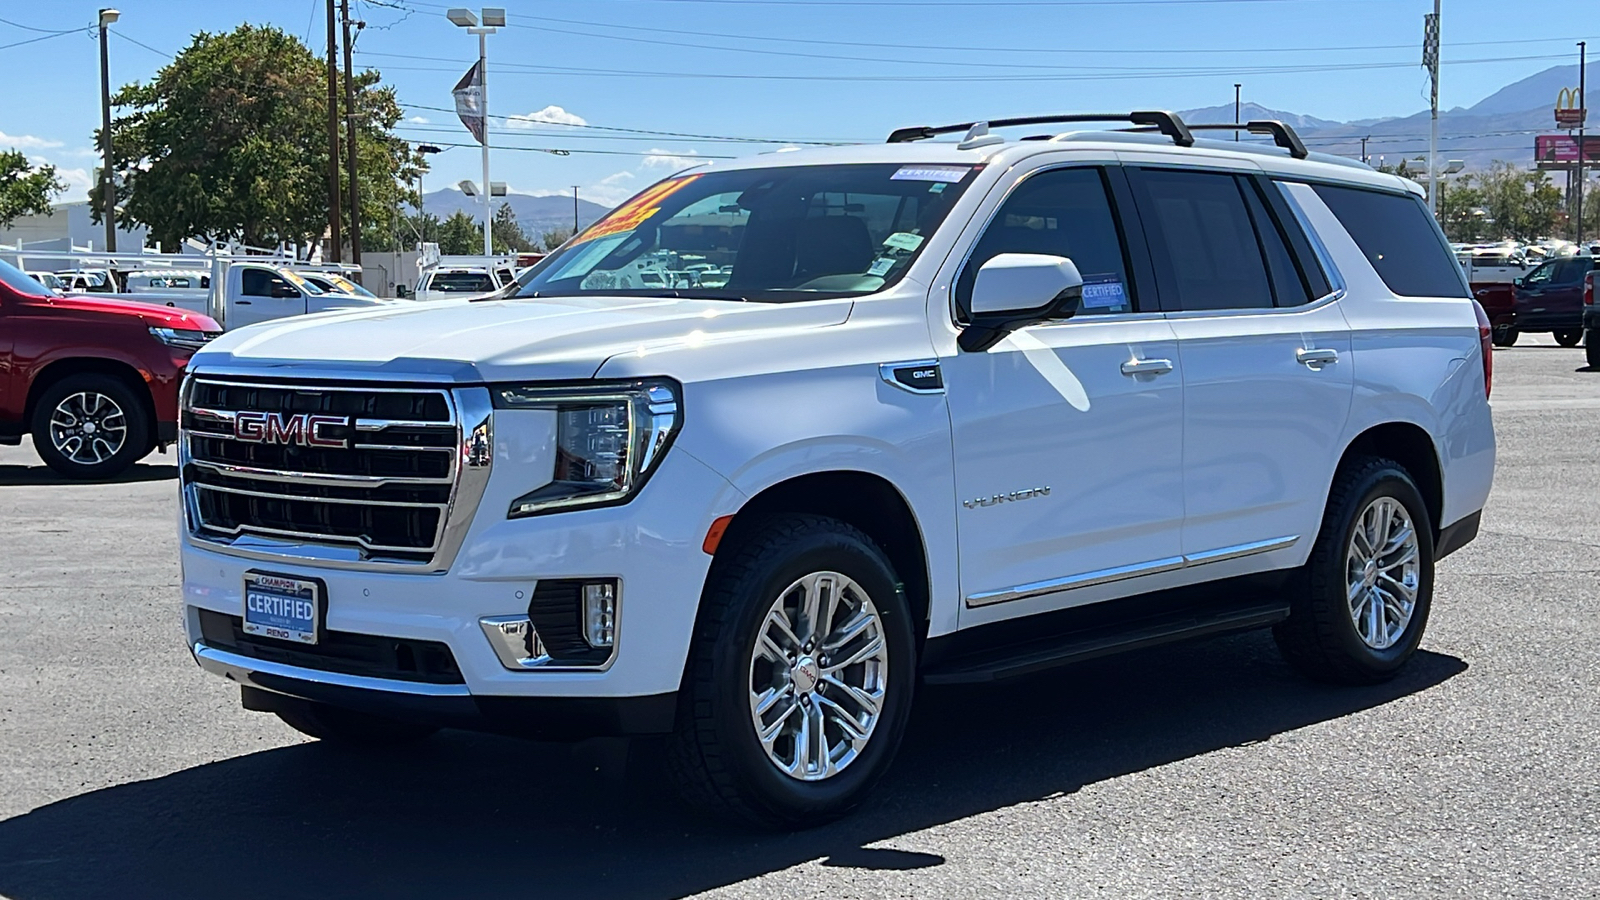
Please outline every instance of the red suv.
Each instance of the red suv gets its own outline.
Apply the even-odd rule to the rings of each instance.
[[[0,260],[0,444],[20,444],[22,435],[31,433],[38,454],[53,470],[75,478],[113,477],[152,450],[176,440],[178,384],[189,359],[204,343],[221,333],[213,319],[171,307],[79,296],[61,297],[15,267]]]

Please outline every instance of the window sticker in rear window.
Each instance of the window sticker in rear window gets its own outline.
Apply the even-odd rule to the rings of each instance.
[[[971,166],[903,166],[891,176],[891,180],[923,181],[949,183],[959,183],[971,170]]]

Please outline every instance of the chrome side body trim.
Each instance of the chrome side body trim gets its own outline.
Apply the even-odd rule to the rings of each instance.
[[[1295,535],[1230,546],[1193,554],[1098,570],[1080,574],[1030,583],[999,590],[971,594],[966,599],[966,607],[973,608],[1024,599],[1062,591],[1078,589],[1256,555],[1292,546],[1300,537]]]
[[[288,665],[249,657],[210,647],[197,641],[191,649],[198,664],[205,670],[241,684],[272,690],[271,686],[258,684],[252,676],[260,674],[321,684],[365,690],[433,697],[468,697],[471,693],[465,684],[432,684],[350,675]]]

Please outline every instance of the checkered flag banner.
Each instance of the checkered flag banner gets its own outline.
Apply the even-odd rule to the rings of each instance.
[[[1423,49],[1422,66],[1431,72],[1436,71],[1439,63],[1439,19],[1436,14],[1428,13],[1425,17],[1425,33]]]

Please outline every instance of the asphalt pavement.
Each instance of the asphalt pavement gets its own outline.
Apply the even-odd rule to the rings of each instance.
[[[1543,335],[1496,353],[1497,478],[1479,540],[1440,564],[1433,617],[1421,652],[1401,677],[1387,685],[1351,690],[1307,684],[1279,661],[1267,634],[1243,635],[1102,660],[999,686],[924,690],[895,769],[862,812],[828,828],[781,836],[726,826],[685,812],[665,785],[652,745],[638,744],[624,767],[606,745],[571,747],[449,732],[406,752],[362,755],[308,742],[270,716],[240,710],[236,688],[195,668],[182,642],[173,457],[152,456],[114,484],[70,484],[53,477],[27,446],[0,450],[0,897],[33,900],[76,898],[431,897],[886,897],[1599,897],[1600,885],[1600,372],[1583,371],[1583,351],[1559,349]]]

